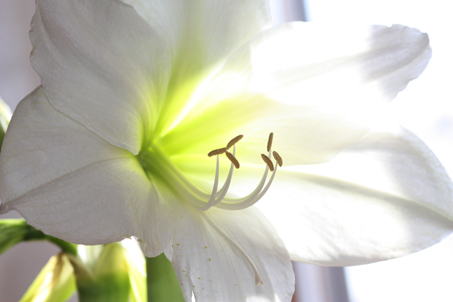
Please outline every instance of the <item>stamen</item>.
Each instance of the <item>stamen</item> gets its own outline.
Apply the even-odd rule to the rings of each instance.
[[[238,135],[238,136],[234,138],[231,140],[230,141],[227,145],[226,149],[229,149],[239,141],[243,138],[243,135]]]
[[[227,148],[219,148],[221,149],[216,149],[208,153],[208,156],[211,157],[215,155],[217,155],[222,154],[226,152]]]
[[[231,140],[228,144],[226,148],[217,149],[212,151],[208,154],[210,156],[217,155],[216,170],[214,183],[211,195],[199,192],[195,194],[199,197],[193,196],[188,197],[188,202],[200,211],[206,211],[212,207],[216,206],[222,209],[233,210],[239,210],[247,208],[259,201],[266,193],[270,187],[274,179],[278,166],[282,167],[282,159],[278,153],[272,150],[273,133],[270,133],[267,146],[269,150],[268,155],[262,154],[260,155],[266,164],[265,170],[261,180],[257,187],[247,196],[240,198],[227,198],[226,195],[231,183],[234,167],[238,169],[240,166],[239,162],[236,158],[236,144],[244,135],[240,135]],[[218,192],[219,172],[219,155],[225,153],[231,164],[227,178],[222,188]],[[266,183],[269,170],[273,172],[267,184]],[[226,149],[233,147],[233,155]],[[276,160],[275,165],[271,159],[273,155]]]
[[[273,155],[279,166],[282,167],[282,159],[279,154],[275,151],[273,151]]]
[[[269,135],[267,146],[267,151],[270,152],[272,145],[273,139],[273,135],[272,131]]]
[[[219,156],[217,156],[216,173],[215,183],[213,188],[212,193],[207,205],[204,207],[200,208],[201,211],[205,211],[214,206],[215,206],[221,202],[225,197],[228,191],[231,182],[233,171],[233,163],[231,163],[228,176],[222,188],[217,192],[216,193],[217,187],[218,178],[219,166]],[[235,155],[236,148],[234,145],[233,151],[233,155]]]
[[[240,166],[240,165],[238,161],[234,156],[234,155],[229,152],[225,152],[225,153],[229,160],[233,163],[237,170]]]
[[[253,192],[246,196],[245,197],[233,199],[229,198],[225,198],[224,201],[226,202],[219,203],[218,207],[231,210],[243,209],[247,207],[246,205],[250,203],[250,201],[256,200],[264,186],[266,181],[269,169],[269,168],[266,164],[266,167],[263,175],[260,182]],[[271,152],[270,151],[268,157],[272,156],[271,155]],[[276,173],[275,169],[272,175]],[[274,177],[271,177],[271,182],[273,178]]]
[[[274,167],[272,162],[265,154],[261,154],[261,156],[263,160],[267,165],[269,167],[270,171],[274,171]]]

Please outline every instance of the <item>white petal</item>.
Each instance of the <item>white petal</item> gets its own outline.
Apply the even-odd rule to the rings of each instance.
[[[299,167],[297,171],[285,171],[280,169],[271,189],[266,196],[257,206],[273,224],[290,252],[292,260],[327,265],[353,265],[367,263],[401,256],[421,250],[438,242],[453,231],[453,184],[446,172],[432,152],[415,136],[406,130],[399,130],[390,132],[374,131],[358,144],[343,152],[331,162],[316,166]]]
[[[112,146],[102,139],[90,132],[86,128],[54,109],[47,100],[42,87],[38,88],[19,103],[9,127],[2,149],[0,167],[2,176],[1,187],[2,200],[7,203],[17,199],[40,186],[53,181],[62,176],[81,168],[97,162],[127,156],[127,151]]]
[[[418,30],[400,25],[387,26],[360,26],[295,22],[283,25],[266,32],[250,44],[251,62],[254,71],[253,78],[253,89],[265,92],[284,102],[290,101],[311,103],[316,102],[327,103],[331,105],[360,102],[373,103],[393,99],[399,91],[403,90],[410,81],[418,77],[426,67],[431,55],[428,36]]]
[[[96,1],[83,0],[79,1],[64,0],[60,1],[38,0],[37,10],[32,22],[31,39],[34,47],[31,58],[32,64],[39,74],[47,96],[54,107],[82,124],[114,145],[127,149],[136,154],[141,146],[142,140],[147,139],[143,131],[151,128],[155,122],[159,103],[164,96],[171,66],[169,57],[165,50],[162,42],[157,35],[132,8],[117,1],[102,0]]]
[[[167,256],[172,262],[186,300],[191,302],[192,290],[197,301],[242,301],[247,297],[246,301],[291,301],[294,288],[294,276],[288,253],[269,222],[259,212],[252,208],[234,212],[217,209],[211,209],[205,213],[198,212],[179,199],[172,196],[168,190],[159,190],[160,200],[158,217],[159,223],[158,229],[159,239]],[[265,284],[256,286],[256,277],[251,262],[255,266]]]
[[[352,27],[329,27],[303,23],[293,23],[267,31],[231,55],[216,75],[197,91],[198,100],[174,129],[168,133],[162,143],[171,142],[167,149],[176,154],[183,153],[203,154],[215,148],[220,148],[236,135],[244,133],[243,147],[238,146],[238,156],[244,161],[257,163],[261,161],[259,154],[264,152],[269,132],[275,133],[274,149],[284,154],[286,165],[319,163],[327,161],[344,148],[357,141],[379,120],[388,100],[392,98],[414,78],[422,72],[430,57],[430,50],[427,36],[414,29],[401,26],[386,27],[380,26],[362,28]],[[185,138],[181,135],[185,131],[192,134]]]
[[[151,208],[153,204],[152,187],[139,164],[129,152],[111,145],[79,124],[53,108],[45,97],[42,88],[38,88],[18,105],[5,138],[0,157],[0,188],[1,200],[5,202],[7,207],[16,209],[26,218],[28,223],[50,235],[75,243],[90,244],[101,244],[120,240],[133,235],[141,236],[141,219],[135,219],[144,213],[143,207]],[[151,220],[148,216],[147,224],[148,232],[154,230]]]
[[[165,99],[165,104],[159,114],[159,121],[158,130],[164,132],[175,123],[181,113],[181,111],[200,82],[205,78],[224,60],[227,55],[256,36],[271,25],[268,3],[264,0],[240,0],[218,1],[183,0],[150,1],[140,0],[127,0],[123,2],[132,4],[137,11],[160,36],[171,53],[173,67],[168,92]]]
[[[164,1],[152,0],[122,0],[134,7],[138,13],[161,37],[172,54],[174,62],[188,64],[183,68],[206,68],[222,59],[233,50],[250,40],[271,25],[270,13],[267,1],[261,0],[204,1],[200,0],[168,0]]]
[[[142,215],[141,211],[146,205],[154,202],[151,187],[139,165],[133,166],[134,161],[130,158],[119,158],[96,163],[75,171],[36,189],[19,199],[14,201],[14,208],[24,216],[28,223],[48,234],[77,244],[104,244],[118,241],[135,235],[141,237],[141,230],[144,226],[136,216]],[[152,216],[150,216],[146,226],[150,231],[154,229]]]

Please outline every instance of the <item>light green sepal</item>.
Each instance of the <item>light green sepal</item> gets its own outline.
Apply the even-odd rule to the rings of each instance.
[[[36,301],[43,302],[62,302],[68,300],[73,295],[76,290],[76,284],[72,266],[66,253],[59,253],[51,258],[39,274],[20,301],[21,302],[32,302]]]

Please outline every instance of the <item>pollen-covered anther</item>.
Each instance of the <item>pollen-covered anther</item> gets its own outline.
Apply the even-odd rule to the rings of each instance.
[[[240,166],[240,165],[237,159],[236,159],[234,155],[227,151],[226,153],[225,151],[225,153],[227,157],[234,165],[237,170]]]
[[[267,150],[269,153],[272,147],[273,138],[273,134],[272,131],[269,135],[267,146]]]
[[[227,145],[226,149],[229,149],[243,138],[243,135],[239,135],[237,136],[231,140],[230,141]]]
[[[215,155],[217,155],[222,154],[226,152],[227,148],[219,148],[221,149],[216,149],[208,153],[208,156],[211,157]]]
[[[283,162],[281,156],[275,151],[273,151],[273,156],[277,162],[280,167],[282,167]]]
[[[264,154],[261,154],[261,156],[263,160],[266,164],[269,167],[270,171],[274,171],[274,166],[272,162],[269,158],[269,157]]]

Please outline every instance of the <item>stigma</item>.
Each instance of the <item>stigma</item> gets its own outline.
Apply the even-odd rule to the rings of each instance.
[[[213,187],[211,194],[198,194],[197,198],[188,198],[186,201],[199,211],[205,211],[213,207],[216,207],[229,210],[239,210],[244,209],[253,205],[263,197],[269,189],[277,171],[277,167],[281,167],[283,163],[281,156],[276,151],[272,151],[273,133],[270,133],[267,144],[267,154],[260,154],[265,164],[263,175],[257,187],[247,196],[240,198],[226,198],[232,179],[234,168],[239,169],[241,165],[236,157],[236,145],[243,137],[243,135],[239,135],[229,141],[226,147],[213,150],[207,154],[210,157],[216,156],[216,169]],[[220,171],[219,157],[224,155],[231,163],[228,175],[221,189],[219,189],[219,177]],[[272,172],[267,182],[269,172]],[[275,159],[274,164],[272,159]]]

